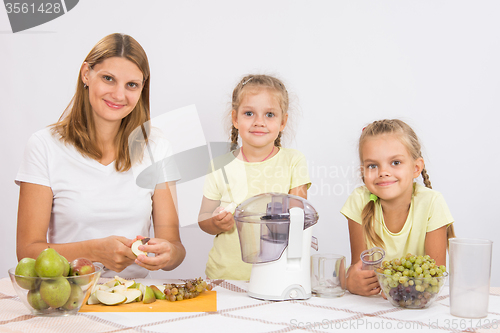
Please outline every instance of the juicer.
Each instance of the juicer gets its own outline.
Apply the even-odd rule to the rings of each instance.
[[[312,235],[312,226],[316,224],[318,219],[318,214],[308,201],[300,197],[288,194],[274,193],[265,193],[250,198],[237,206],[234,215],[240,241],[242,260],[247,263],[253,264],[249,284],[248,295],[255,298],[266,300],[276,300],[307,299],[311,297],[310,259],[310,251]]]

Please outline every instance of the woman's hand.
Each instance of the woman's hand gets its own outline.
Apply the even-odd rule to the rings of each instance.
[[[378,294],[381,290],[375,271],[371,270],[362,270],[362,262],[360,259],[358,262],[350,267],[348,272],[347,283],[347,288],[351,293],[356,294],[363,296],[369,296]]]
[[[152,257],[141,254],[135,259],[135,263],[140,266],[153,271],[161,269],[168,265],[172,258],[172,253],[174,249],[173,245],[169,241],[162,239],[155,238],[151,238],[147,244],[141,245],[137,248],[140,250],[149,253],[156,254]],[[143,236],[137,236],[137,239],[143,239]]]
[[[92,240],[91,250],[93,253],[93,261],[101,262],[105,267],[116,272],[120,272],[133,263],[136,257],[131,250],[131,246],[134,241],[125,237],[117,236],[110,236],[105,238]]]

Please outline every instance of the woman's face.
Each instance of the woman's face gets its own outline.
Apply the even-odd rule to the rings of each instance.
[[[82,66],[82,82],[88,86],[89,98],[91,104],[96,125],[103,124],[120,124],[122,119],[126,117],[135,107],[141,95],[143,84],[143,75],[140,69],[132,62],[125,58],[117,57],[107,58],[107,59],[91,68],[85,62]]]

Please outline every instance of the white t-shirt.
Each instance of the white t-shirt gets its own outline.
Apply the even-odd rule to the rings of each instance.
[[[93,159],[84,156],[72,145],[63,143],[57,134],[53,135],[48,127],[33,134],[29,139],[19,171],[16,177],[16,183],[25,182],[47,186],[52,189],[53,197],[52,213],[48,230],[48,242],[53,243],[66,243],[106,237],[112,235],[123,236],[132,239],[138,235],[149,236],[152,208],[152,196],[154,192],[154,184],[178,180],[180,176],[171,156],[173,150],[158,130],[152,130],[149,140],[150,150],[146,149],[142,162],[125,172],[116,172],[115,161],[106,166]],[[122,277],[127,278],[145,277],[149,272],[134,263],[118,274]],[[137,181],[140,172],[152,165],[151,152],[159,167],[151,166],[148,170],[155,168],[158,172],[147,186],[142,178],[142,182]],[[115,276],[117,272],[107,271],[101,276]]]

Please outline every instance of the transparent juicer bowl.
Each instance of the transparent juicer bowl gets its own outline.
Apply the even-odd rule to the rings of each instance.
[[[243,202],[237,207],[234,216],[239,236],[243,261],[252,264],[264,263],[274,261],[279,259],[288,245],[290,217],[289,209],[295,207],[301,208],[304,212],[304,230],[317,223],[318,215],[315,209],[304,199],[300,197],[287,194],[275,193],[265,193],[253,197]]]

